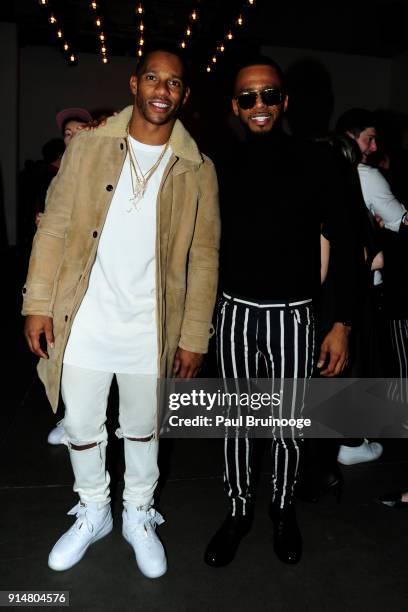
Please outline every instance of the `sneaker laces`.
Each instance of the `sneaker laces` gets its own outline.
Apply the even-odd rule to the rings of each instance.
[[[84,524],[90,534],[95,530],[93,524],[87,515],[88,507],[78,502],[66,515],[75,515],[77,519],[73,526],[71,527],[70,532],[73,533],[83,533],[79,531],[81,530]]]
[[[145,512],[141,511],[140,514],[140,518],[143,520],[129,520],[129,532],[133,535],[141,535],[146,538],[155,532],[156,526],[160,525],[165,522],[163,516],[153,508],[151,508]],[[144,517],[142,519],[143,513]]]

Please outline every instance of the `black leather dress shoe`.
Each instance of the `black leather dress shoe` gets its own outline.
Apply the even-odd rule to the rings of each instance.
[[[221,526],[211,540],[206,550],[204,559],[207,564],[212,567],[220,567],[228,565],[234,558],[242,538],[250,531],[252,525],[253,517],[252,512],[248,515],[235,517],[229,513]]]
[[[291,564],[295,564],[300,561],[302,552],[302,539],[296,518],[295,508],[292,506],[283,510],[271,508],[271,514],[274,530],[274,551],[278,558],[284,563]]]
[[[296,486],[295,493],[297,499],[310,503],[317,503],[320,499],[320,498],[329,493],[334,495],[338,503],[340,503],[344,483],[343,478],[339,470],[333,470],[321,475],[304,477],[300,479]]]
[[[399,491],[398,492],[394,492],[381,496],[377,501],[382,504],[388,507],[396,509],[408,509],[408,502],[402,501],[403,492]]]

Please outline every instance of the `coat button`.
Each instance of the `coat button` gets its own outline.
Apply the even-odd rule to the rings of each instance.
[[[69,315],[65,315],[64,320],[65,318],[65,322],[67,322],[69,317],[67,316]]]
[[[120,149],[123,150],[124,148],[124,144],[122,143],[120,143]]]
[[[24,295],[27,291],[27,289],[25,288],[24,289],[23,287],[22,292]]]
[[[92,235],[94,239],[95,238],[96,238],[98,234],[99,233],[95,230]]]
[[[113,186],[110,184],[109,183],[106,187],[106,189],[109,193],[110,192],[113,190]]]

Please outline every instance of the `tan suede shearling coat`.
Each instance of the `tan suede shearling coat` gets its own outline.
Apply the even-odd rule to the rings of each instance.
[[[63,356],[73,320],[86,292],[100,237],[111,201],[125,160],[127,149],[126,132],[132,111],[131,105],[116,116],[109,118],[106,124],[93,131],[79,133],[72,141],[63,157],[60,169],[47,194],[46,211],[40,222],[33,244],[27,280],[23,290],[23,315],[37,314],[53,317],[55,344],[53,350],[48,346],[49,360],[40,360],[38,371],[53,410],[57,410]],[[164,173],[159,190],[157,206],[156,269],[158,349],[158,370],[161,377],[171,376],[175,351],[178,346],[189,351],[200,353],[207,352],[209,338],[214,333],[211,321],[217,288],[220,227],[217,178],[212,162],[199,152],[196,143],[177,119],[170,140],[172,154]]]

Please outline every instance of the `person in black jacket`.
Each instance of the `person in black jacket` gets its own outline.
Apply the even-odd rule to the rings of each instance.
[[[268,57],[255,57],[241,65],[236,73],[232,106],[246,133],[245,141],[229,148],[218,168],[221,184],[221,209],[223,233],[221,244],[221,296],[218,307],[217,335],[217,356],[221,376],[225,379],[252,379],[263,375],[271,379],[310,378],[316,363],[323,376],[335,376],[345,368],[348,356],[348,337],[354,310],[356,239],[341,171],[330,147],[299,142],[281,131],[281,118],[289,103],[281,68]],[[242,538],[251,529],[254,500],[253,467],[253,442],[248,436],[238,437],[228,432],[225,439],[225,461],[224,482],[230,505],[228,516],[207,547],[204,560],[212,567],[226,565],[233,559]],[[281,430],[275,432],[272,445],[273,467],[273,486],[271,513],[274,529],[274,549],[280,561],[296,564],[301,558],[302,541],[294,509],[294,489],[302,454],[303,440],[284,436]],[[333,275],[335,279],[335,301],[334,322],[321,344],[319,354],[316,350],[313,302],[320,290],[320,235],[322,224],[328,228],[333,248]],[[284,412],[290,399],[295,414],[301,410],[301,399],[297,396],[283,392],[279,415]]]

